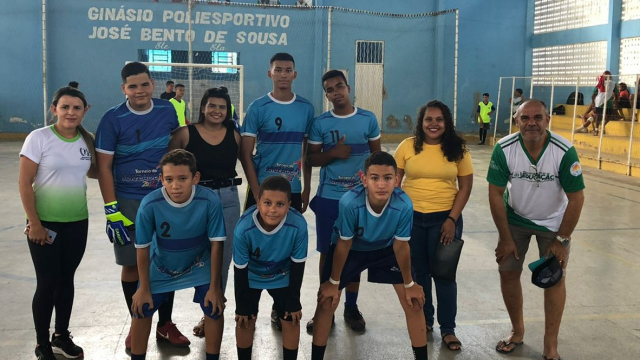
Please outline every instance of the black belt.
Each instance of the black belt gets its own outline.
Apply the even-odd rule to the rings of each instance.
[[[242,178],[234,178],[232,179],[222,179],[204,180],[199,182],[199,185],[214,189],[226,188],[227,187],[234,186],[242,184]]]

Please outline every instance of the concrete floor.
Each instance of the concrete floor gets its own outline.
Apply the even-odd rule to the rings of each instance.
[[[567,280],[568,298],[561,330],[559,351],[565,359],[638,359],[640,354],[640,244],[637,239],[640,228],[637,217],[640,213],[640,180],[586,168],[584,172],[587,186],[585,207],[574,238]],[[490,215],[487,198],[486,171],[491,148],[472,145],[471,150],[477,177],[471,198],[465,210],[465,246],[458,273],[458,335],[463,344],[462,352],[452,352],[443,347],[438,328],[429,335],[429,355],[431,359],[541,359],[544,322],[543,291],[529,284],[529,271],[523,272],[527,332],[524,345],[508,356],[497,354],[494,349],[496,342],[510,332],[509,320],[500,295],[498,274],[494,256],[497,234]],[[86,359],[129,359],[123,344],[130,325],[119,282],[119,267],[115,265],[111,245],[105,236],[102,203],[97,181],[90,179],[88,192],[91,220],[87,250],[76,276],[76,293],[71,328],[75,341],[85,349]],[[35,287],[34,271],[25,241],[23,212],[17,188],[18,158],[21,143],[0,142],[1,182],[5,184],[0,190],[0,343],[0,359],[33,359],[35,340],[31,311],[31,301]],[[342,304],[327,349],[327,359],[411,359],[412,355],[402,311],[391,287],[362,283],[359,305],[367,322],[367,331],[358,335],[346,327],[342,319]],[[261,303],[254,346],[254,359],[278,359],[281,355],[280,333],[270,324],[268,315],[271,302],[265,294]],[[315,225],[313,212],[306,212],[310,233],[310,250],[302,293],[304,323],[313,315],[318,282],[317,267],[319,256],[315,250]],[[147,359],[204,359],[204,340],[189,336],[193,343],[189,349],[175,349],[150,339]],[[173,319],[187,336],[201,315],[199,307],[191,302],[192,290],[177,292]],[[231,285],[226,295],[229,300],[221,359],[236,359],[233,314],[235,308],[233,290]],[[299,359],[310,359],[311,335],[302,332]],[[317,185],[318,170],[314,170],[313,185]],[[386,144],[385,149],[395,150],[396,144]]]

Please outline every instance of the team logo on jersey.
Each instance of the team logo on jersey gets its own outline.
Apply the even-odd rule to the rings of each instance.
[[[301,161],[299,160],[291,164],[286,164],[276,163],[275,165],[266,167],[266,171],[269,172],[276,173],[280,174],[286,178],[290,181],[292,181],[295,179],[300,179],[301,171]]]
[[[91,155],[88,149],[86,148],[80,148],[79,150],[81,157],[80,159],[83,160],[91,160]]]
[[[580,165],[579,161],[577,161],[573,163],[570,168],[570,172],[572,176],[576,177],[582,174],[581,163]]]

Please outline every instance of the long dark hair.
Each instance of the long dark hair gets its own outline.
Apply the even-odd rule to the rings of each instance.
[[[227,116],[221,125],[228,127],[234,127],[232,118],[233,114],[231,100],[226,87],[214,87],[206,90],[201,100],[199,110],[199,115],[198,119],[196,123],[204,123],[205,119],[204,108],[207,104],[209,98],[220,98],[225,100],[227,108]]]
[[[73,97],[78,98],[82,100],[85,110],[88,104],[86,99],[83,93],[78,89],[73,87],[67,86],[68,87],[63,87],[56,91],[53,98],[52,105],[56,108],[59,101],[62,96],[69,96]],[[88,132],[81,124],[77,126],[77,130],[83,138],[86,144],[91,155],[91,162],[94,166],[96,162],[95,147],[95,140],[93,135],[89,132]],[[53,118],[52,118],[50,122],[53,122]]]
[[[438,100],[432,100],[420,108],[417,116],[416,127],[414,131],[414,150],[417,155],[422,151],[426,136],[423,127],[423,123],[426,112],[428,108],[439,108],[442,112],[445,124],[445,130],[441,138],[441,148],[445,156],[449,162],[457,162],[463,159],[464,155],[467,151],[466,142],[458,133],[454,127],[452,114],[448,106]]]

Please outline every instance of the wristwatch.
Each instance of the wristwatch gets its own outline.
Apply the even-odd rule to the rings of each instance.
[[[557,234],[556,238],[561,244],[564,248],[565,247],[569,246],[571,239],[572,238],[568,237],[565,238],[558,235]]]

